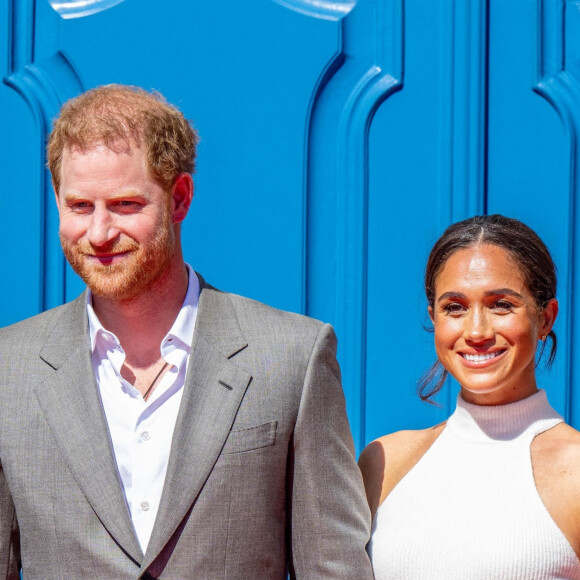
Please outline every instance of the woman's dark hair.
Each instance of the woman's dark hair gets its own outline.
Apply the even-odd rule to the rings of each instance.
[[[557,279],[555,266],[547,247],[533,230],[518,220],[496,214],[473,217],[449,226],[433,246],[428,259],[425,274],[425,289],[428,305],[433,309],[435,297],[435,283],[438,275],[450,257],[457,251],[478,245],[488,244],[500,247],[510,255],[521,274],[528,289],[534,298],[537,306],[541,310],[545,309],[548,302],[556,296]],[[423,376],[418,383],[418,394],[422,400],[429,401],[442,387],[446,380],[448,373],[438,360]],[[552,330],[548,336],[552,342],[547,364],[552,365],[556,352],[556,335]],[[543,341],[540,353],[541,358],[545,345]]]

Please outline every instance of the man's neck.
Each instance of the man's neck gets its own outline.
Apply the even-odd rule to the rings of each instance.
[[[103,327],[115,334],[119,340],[126,354],[126,362],[131,365],[148,366],[159,359],[161,341],[170,329],[178,315],[186,295],[188,286],[188,271],[181,258],[171,263],[165,273],[146,291],[132,299],[121,302],[100,297],[93,296],[93,308]]]

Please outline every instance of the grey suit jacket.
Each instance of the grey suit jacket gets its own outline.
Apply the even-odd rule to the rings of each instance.
[[[135,578],[284,580],[289,569],[292,578],[364,580],[373,576],[365,550],[369,535],[369,516],[360,475],[355,463],[335,352],[336,341],[331,327],[309,318],[272,309],[254,301],[215,290],[203,282],[187,380],[173,438],[165,484],[154,529],[145,555],[141,552],[127,508],[95,379],[92,371],[84,294],[73,302],[0,330],[0,577],[17,578],[20,561],[25,579],[131,579]]]

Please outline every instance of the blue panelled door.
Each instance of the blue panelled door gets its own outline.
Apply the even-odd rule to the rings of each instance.
[[[520,218],[538,231],[556,256],[560,278],[559,354],[554,368],[539,378],[557,408],[580,427],[580,390],[575,384],[580,357],[574,355],[580,320],[574,290],[579,288],[580,220],[578,160],[580,120],[580,8],[575,0],[252,0],[174,0],[162,3],[154,0],[9,0],[0,3],[0,102],[2,114],[0,213],[4,240],[0,290],[0,325],[8,324],[77,296],[83,287],[64,262],[57,237],[58,221],[49,176],[44,167],[44,142],[51,120],[64,100],[100,83],[122,82],[157,89],[186,113],[201,134],[194,204],[184,228],[185,257],[213,285],[331,322],[336,329],[350,420],[358,450],[369,440],[395,429],[424,427],[442,420],[453,406],[457,388],[452,385],[439,395],[440,408],[420,403],[415,393],[417,380],[434,359],[422,288],[422,273],[430,246],[449,223],[477,213],[498,212]]]

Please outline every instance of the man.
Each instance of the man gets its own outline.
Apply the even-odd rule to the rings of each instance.
[[[213,289],[183,261],[180,230],[193,198],[192,176],[197,136],[180,112],[158,96],[133,87],[114,85],[91,90],[64,105],[49,139],[48,156],[60,219],[60,237],[65,256],[89,288],[79,299],[0,331],[0,568],[7,578],[17,578],[20,565],[25,579],[137,578],[208,579],[285,579],[287,575],[310,580],[332,578],[364,580],[373,576],[365,550],[369,532],[369,516],[346,417],[332,329],[327,325]]]

